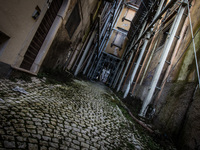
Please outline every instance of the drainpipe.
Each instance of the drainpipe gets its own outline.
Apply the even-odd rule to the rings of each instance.
[[[118,15],[119,17],[122,12],[121,10],[124,9],[122,8],[120,11],[119,8],[122,2],[122,0],[121,0],[119,4],[118,3],[118,7],[117,7],[115,12],[112,13],[114,13],[113,17],[115,17],[110,27],[112,31],[111,32],[107,41],[106,46],[108,45],[110,39],[112,34],[113,34],[113,29],[115,25],[119,18]],[[124,7],[124,5],[122,6]]]
[[[179,9],[176,17],[174,21],[171,29],[170,30],[170,36],[169,34],[168,39],[165,44],[162,55],[159,62],[153,77],[149,91],[143,103],[142,108],[139,115],[145,117],[146,113],[146,109],[149,104],[150,103],[152,98],[158,82],[160,76],[165,63],[167,57],[170,50],[175,36],[180,23],[185,10],[185,5],[182,4]]]
[[[113,86],[113,88],[115,88],[117,84],[119,79],[124,67],[125,63],[123,60],[122,64],[121,69],[120,67],[119,73],[118,73],[114,83]]]
[[[91,55],[90,56],[90,57],[85,68],[83,72],[83,75],[85,75],[90,63],[91,63],[91,61],[94,55],[95,51],[97,45],[95,45],[94,49]]]
[[[107,25],[109,21],[111,16],[109,15],[103,28],[101,33],[100,38],[101,38],[107,27]],[[110,12],[109,11],[109,13],[110,13]]]
[[[153,26],[157,21],[158,20],[159,20],[166,11],[167,10],[173,6],[176,2],[176,0],[172,0],[166,5],[168,6],[165,6],[162,10],[154,19],[151,23],[146,29],[140,37],[138,37],[138,38],[134,43],[131,48],[137,44],[138,42],[139,44],[139,42],[145,35]],[[130,53],[128,52],[125,57]]]
[[[197,57],[196,50],[195,42],[194,38],[193,27],[191,19],[190,12],[189,4],[188,0],[187,1],[188,15],[190,23],[190,28],[192,36],[193,47],[195,59],[196,67],[197,74],[199,85],[199,89],[200,87],[200,80],[199,69]]]
[[[117,20],[120,13],[120,12],[119,8],[123,0],[121,0],[118,5],[115,12],[113,13],[115,13],[114,16],[115,17],[113,23],[112,24],[112,28],[113,28],[116,22],[116,20]],[[124,5],[123,6],[124,8]]]
[[[146,67],[145,65],[145,70],[143,74],[142,78],[140,82],[140,84],[141,86],[143,81],[149,66],[154,53],[155,52],[158,41],[159,40],[157,40],[153,48],[153,50],[151,54],[149,59],[148,60]]]
[[[129,69],[127,74],[129,74],[135,62],[135,60],[138,55],[140,46],[139,47],[140,43],[137,47],[136,53],[134,58],[130,66],[130,69]],[[139,38],[141,36],[146,26],[147,22],[148,21],[145,21],[139,34]],[[135,37],[132,41],[131,45],[128,50],[127,53],[130,51],[134,43],[135,39]],[[128,79],[128,75],[125,79],[124,83],[126,83],[127,79]]]
[[[37,74],[44,59],[54,39],[58,30],[60,27],[68,9],[69,5],[71,1],[70,0],[68,1],[69,0],[64,0],[62,5],[49,31],[43,43],[35,60],[30,70],[32,72]]]
[[[105,16],[104,15],[108,8],[109,4],[110,3],[106,3],[103,10],[101,14],[101,16]]]
[[[145,65],[150,53],[150,49],[152,48],[149,48],[149,51],[147,53],[143,63],[142,68],[141,68],[137,78],[134,86],[132,90],[132,95],[135,89],[141,74],[143,69],[145,66],[143,65]],[[162,0],[160,3],[159,7],[155,15],[153,20],[158,16],[161,11],[162,8],[165,0]],[[151,56],[148,61],[148,63],[145,69],[145,73],[144,71],[142,79],[143,78],[144,78],[145,75],[148,67],[150,63],[150,61],[153,55],[151,55]],[[153,54],[157,44],[157,40],[156,43],[153,49],[153,50],[152,54]],[[142,34],[142,33],[138,36],[140,37]],[[142,82],[139,84],[141,85]],[[140,80],[142,81],[144,79]],[[153,39],[152,41],[154,41]]]
[[[82,65],[83,61],[84,61],[87,54],[89,50],[89,48],[90,48],[95,36],[97,31],[93,31],[93,32],[89,41],[82,56],[80,61],[78,65],[74,74],[74,76],[78,76],[77,75]]]
[[[187,29],[189,21],[188,17],[185,21],[184,26],[183,24],[182,30],[180,34],[180,38],[177,42],[176,47],[175,47],[170,61],[170,65],[168,66],[167,70],[163,79],[162,85],[159,92],[157,97],[156,98],[154,102],[154,107],[157,103],[157,102],[159,99],[161,95],[164,88],[165,84],[167,81],[167,79],[173,69],[172,68],[172,64],[173,66],[172,62],[174,62],[174,60],[179,49],[181,43],[182,43],[186,29]]]
[[[122,77],[119,84],[118,83],[117,93],[119,91],[123,81],[126,73],[127,71],[133,56],[133,51],[131,51],[131,54],[129,58],[128,62],[122,75]]]
[[[91,66],[87,74],[87,77],[90,78],[91,78],[92,74],[94,67],[93,69],[94,63],[94,61],[93,61]],[[97,56],[98,55],[95,55],[93,60],[96,60]]]
[[[84,76],[85,75],[91,61],[93,56],[94,56],[95,50],[97,46],[96,44],[94,50],[92,53],[86,66],[83,72]],[[103,35],[103,33],[104,33],[107,26],[108,22],[110,18],[110,15],[109,15],[105,24],[100,34],[100,40]],[[106,36],[106,32],[100,46],[100,52],[103,47]],[[102,17],[105,12],[109,4],[107,3],[103,10],[101,14],[103,15],[101,15]],[[88,73],[91,71],[91,69],[90,69]],[[109,14],[111,10],[110,10],[108,14]],[[90,74],[86,75],[88,76]]]
[[[113,77],[111,82],[109,86],[111,87],[113,84],[115,77],[116,79],[117,72],[120,66],[121,62],[119,62],[116,69]]]
[[[102,56],[101,54],[98,60],[98,55],[97,58],[97,63],[95,67],[92,71],[91,74],[91,78],[94,79],[95,73],[98,68],[100,62],[102,57]],[[95,65],[93,62],[93,67]]]
[[[159,7],[153,20],[157,19],[156,18],[160,13],[163,7],[165,0],[161,0]]]
[[[142,47],[142,50],[141,51],[135,67],[131,76],[131,78],[128,83],[128,85],[124,94],[123,98],[126,98],[128,94],[133,81],[137,72],[143,57],[145,51],[150,37],[150,33],[148,32],[146,36],[146,38]]]

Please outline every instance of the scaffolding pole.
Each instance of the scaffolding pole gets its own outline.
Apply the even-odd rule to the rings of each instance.
[[[129,66],[132,58],[133,56],[133,52],[132,50],[127,64],[126,65],[125,69],[123,73],[119,84],[118,83],[117,93],[119,91],[125,76]]]
[[[83,63],[83,61],[84,61],[86,56],[93,41],[95,37],[97,31],[93,31],[93,32],[87,45],[82,56],[80,61],[78,65],[74,74],[74,76],[78,76],[76,75],[78,74],[81,67]]]
[[[185,10],[185,6],[182,2],[182,5],[180,7],[176,17],[170,30],[170,34],[167,41],[166,41],[163,52],[157,67],[153,77],[149,91],[143,103],[142,108],[139,115],[145,117],[146,113],[147,107],[150,103],[151,101],[155,90],[159,79],[165,63],[167,57],[172,45],[175,36],[180,23]],[[181,1],[183,2],[186,0]]]
[[[194,53],[196,66],[197,73],[199,85],[199,89],[200,87],[200,80],[199,69],[198,62],[197,58],[196,49],[194,38],[193,28],[191,18],[189,4],[188,0],[187,1],[188,15],[189,19],[191,32],[192,36],[193,46]]]
[[[147,33],[146,38],[142,47],[142,49],[139,55],[139,57],[137,61],[136,65],[131,75],[131,77],[128,83],[128,87],[127,85],[123,98],[126,98],[130,90],[132,84],[137,72],[141,62],[147,46],[149,39],[151,34],[148,32]]]

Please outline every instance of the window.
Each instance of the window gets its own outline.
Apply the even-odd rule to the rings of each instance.
[[[2,52],[6,45],[8,40],[9,40],[9,37],[7,35],[0,31],[0,54]]]
[[[74,8],[65,26],[66,29],[70,37],[71,39],[73,35],[79,25],[81,20],[79,12],[79,8],[78,3],[77,3]]]
[[[132,3],[130,4],[140,5],[141,1],[142,0],[129,0],[126,2]]]
[[[126,39],[126,34],[122,32],[124,32],[124,30],[119,28],[117,29],[120,31],[116,31],[116,34],[112,43],[111,42],[111,47],[115,46],[119,48],[120,51],[124,43],[125,37]]]
[[[127,10],[124,16],[122,21],[126,20],[131,22],[133,19],[135,15],[135,11],[131,10],[132,9],[127,9]]]

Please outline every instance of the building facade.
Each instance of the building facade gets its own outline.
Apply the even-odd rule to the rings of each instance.
[[[1,75],[6,76],[13,70],[18,70],[29,73],[35,75],[39,72],[41,66],[54,68],[59,65],[64,63],[69,55],[78,44],[82,43],[81,38],[85,35],[86,31],[89,27],[92,22],[90,15],[94,14],[97,8],[99,8],[98,1],[92,0],[83,1],[57,0],[59,1],[54,0],[30,1],[24,1],[20,0],[15,2],[7,1],[0,1],[0,8],[1,6],[0,14],[1,22],[0,26],[1,42],[0,57],[1,71]],[[55,51],[57,52],[55,56]],[[46,57],[46,61],[44,61]],[[49,64],[49,60],[51,60]]]

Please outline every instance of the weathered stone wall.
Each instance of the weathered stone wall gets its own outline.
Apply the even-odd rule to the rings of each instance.
[[[200,94],[199,89],[200,88],[196,89],[196,84],[194,83],[186,83],[183,82],[179,83],[170,83],[166,85],[166,89],[163,93],[162,97],[159,99],[159,103],[157,106],[157,112],[154,118],[154,123],[155,127],[159,128],[160,130],[161,131],[169,137],[173,139],[173,140],[180,149],[187,150],[194,149],[200,146],[200,135],[199,131],[200,125],[200,111],[199,113],[200,105]]]
[[[157,115],[155,120],[154,121],[155,126],[156,126],[166,133],[175,137],[177,137],[178,136],[181,125],[184,120],[184,117],[187,112],[187,110],[192,100],[193,95],[195,87],[195,84],[193,83],[170,83],[166,85],[171,90],[165,90],[167,91],[162,93],[167,97],[161,97],[160,100],[159,107],[157,107]]]
[[[156,127],[160,128],[163,132],[168,134],[168,136],[173,138],[179,149],[187,150],[194,149],[200,149],[200,135],[199,131],[200,127],[200,114],[199,110],[200,106],[200,88],[196,89],[197,85],[197,77],[195,61],[193,45],[190,43],[192,39],[191,36],[190,28],[189,24],[189,20],[185,20],[187,21],[185,33],[184,37],[181,42],[178,52],[175,59],[173,63],[175,67],[169,79],[172,82],[166,84],[161,97],[158,101],[156,108],[156,114],[154,119],[154,123]],[[200,31],[199,33],[200,25],[199,21],[200,19],[200,15],[199,11],[200,7],[200,1],[193,0],[192,4],[191,13],[192,23],[195,36],[195,42],[198,60],[199,60],[200,56]]]
[[[50,68],[63,67],[63,66],[72,53],[76,50],[78,45],[81,44],[82,44],[82,39],[87,31],[88,28],[91,22],[90,18],[90,14],[92,14],[95,12],[97,5],[98,1],[94,0],[82,0],[80,1],[74,0],[70,2],[69,10],[68,10],[60,28],[50,48],[46,58],[45,59],[42,66],[46,68]],[[80,23],[74,33],[72,37],[70,37],[68,32],[65,27],[66,24],[74,8],[77,3],[78,3],[79,8],[79,12],[81,20]]]
[[[179,143],[180,149],[186,150],[193,149],[200,149],[200,114],[199,109],[200,111],[200,90],[198,89],[195,94],[191,105],[188,110],[188,112],[184,121],[183,127],[181,131],[181,133],[179,137],[180,139]]]

